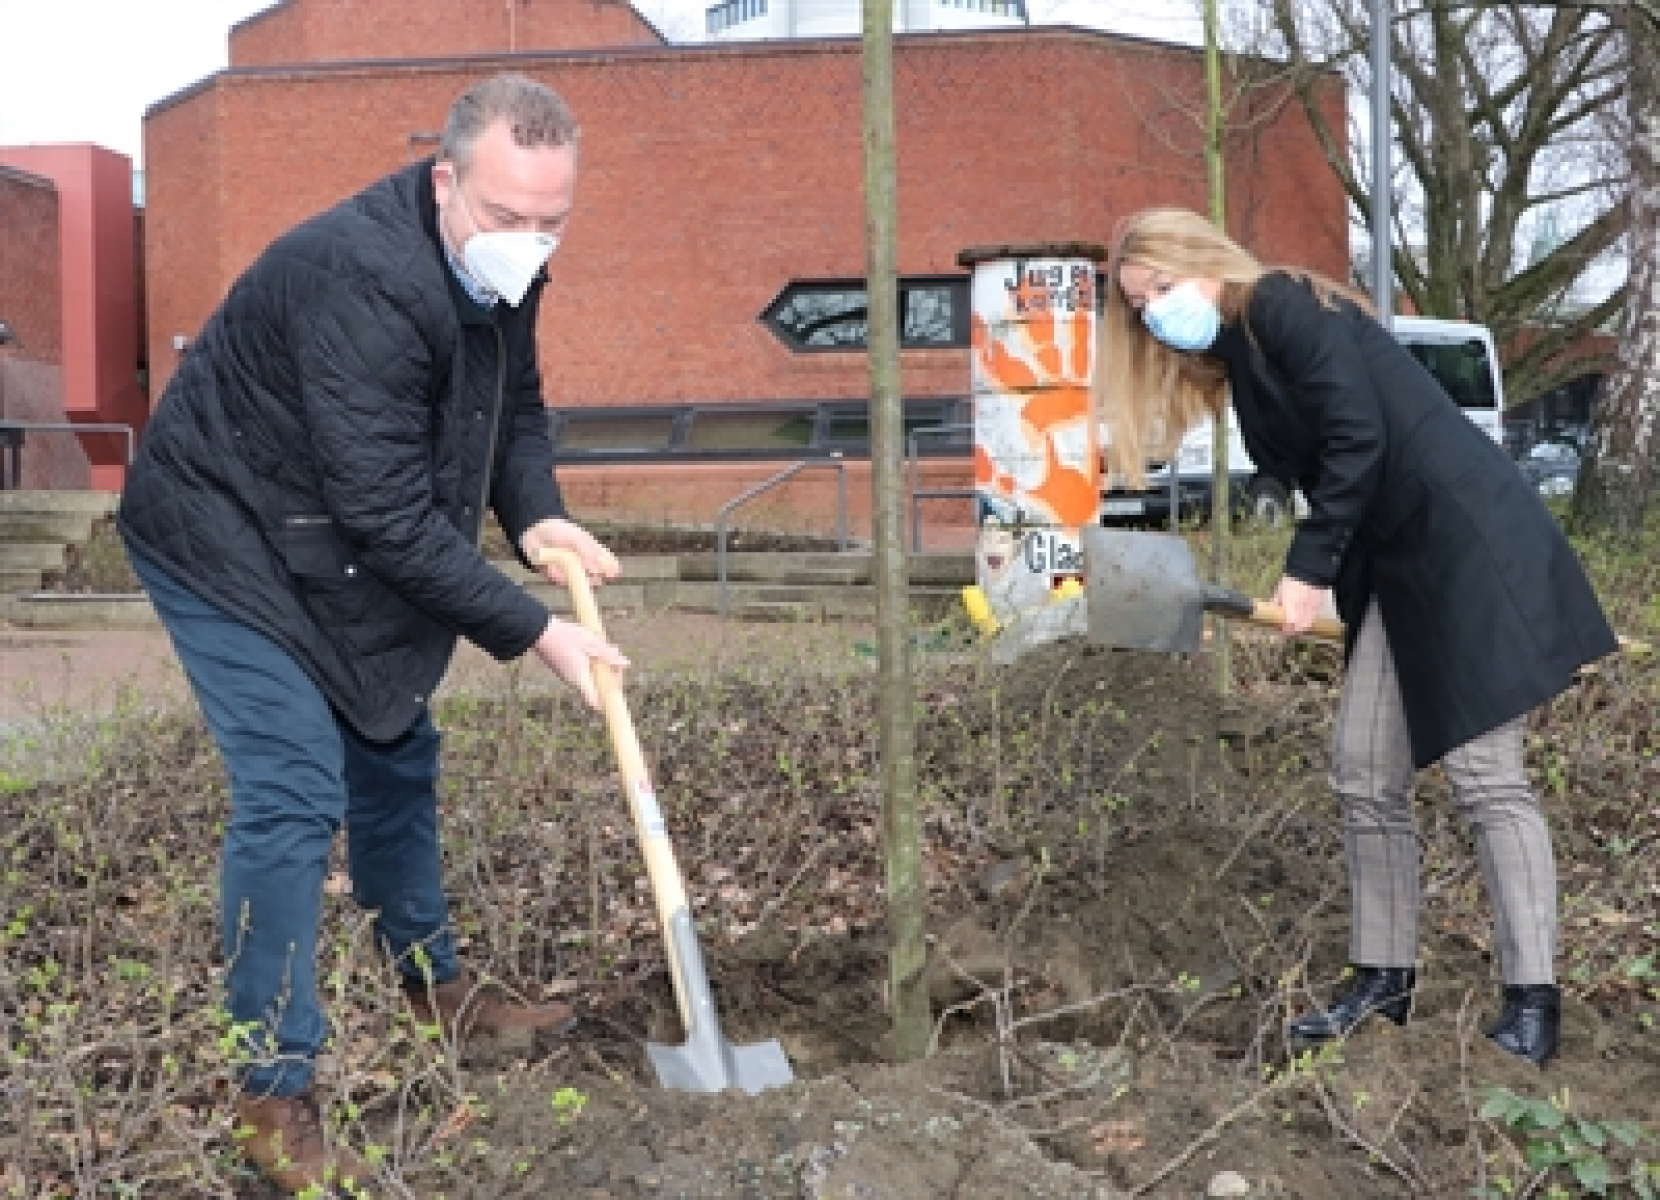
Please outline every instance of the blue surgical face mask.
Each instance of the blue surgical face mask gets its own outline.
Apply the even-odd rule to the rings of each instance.
[[[1169,347],[1178,351],[1199,352],[1209,349],[1220,331],[1221,319],[1217,306],[1208,299],[1194,282],[1186,281],[1178,284],[1162,295],[1147,302],[1142,309],[1143,321],[1153,336]]]

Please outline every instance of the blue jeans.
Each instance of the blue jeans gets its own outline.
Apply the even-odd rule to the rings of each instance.
[[[241,1086],[249,1094],[291,1095],[308,1089],[327,1029],[316,992],[315,962],[324,878],[335,834],[345,824],[353,894],[359,904],[376,912],[376,935],[407,978],[445,981],[459,974],[440,875],[437,817],[438,732],[425,715],[394,742],[366,742],[340,718],[307,673],[277,643],[204,600],[152,562],[132,552],[132,564],[170,636],[229,774],[231,811],[223,843],[221,933],[227,969],[227,1006],[246,1056]]]

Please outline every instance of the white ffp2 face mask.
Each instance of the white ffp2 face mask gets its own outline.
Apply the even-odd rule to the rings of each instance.
[[[559,240],[555,235],[531,231],[476,232],[464,245],[462,255],[464,265],[477,281],[488,287],[510,305],[516,307],[521,303],[531,283],[557,247]]]

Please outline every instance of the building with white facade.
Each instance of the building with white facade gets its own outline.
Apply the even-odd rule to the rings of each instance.
[[[711,40],[753,40],[857,36],[861,31],[862,9],[860,0],[727,0],[706,9],[705,35]],[[1015,27],[1029,24],[1026,0],[894,0],[894,30],[900,33]]]

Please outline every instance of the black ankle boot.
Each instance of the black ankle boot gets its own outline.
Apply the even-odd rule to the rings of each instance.
[[[1503,1008],[1497,1024],[1488,1032],[1489,1038],[1507,1052],[1542,1066],[1557,1053],[1560,1036],[1560,991],[1555,984],[1505,986],[1503,990]]]
[[[1415,985],[1415,970],[1411,968],[1384,968],[1355,966],[1353,982],[1348,991],[1327,1010],[1307,1013],[1295,1019],[1289,1027],[1290,1036],[1297,1040],[1319,1042],[1347,1036],[1365,1017],[1374,1012],[1381,1014],[1398,1025],[1404,1025],[1410,1012],[1412,991]]]

